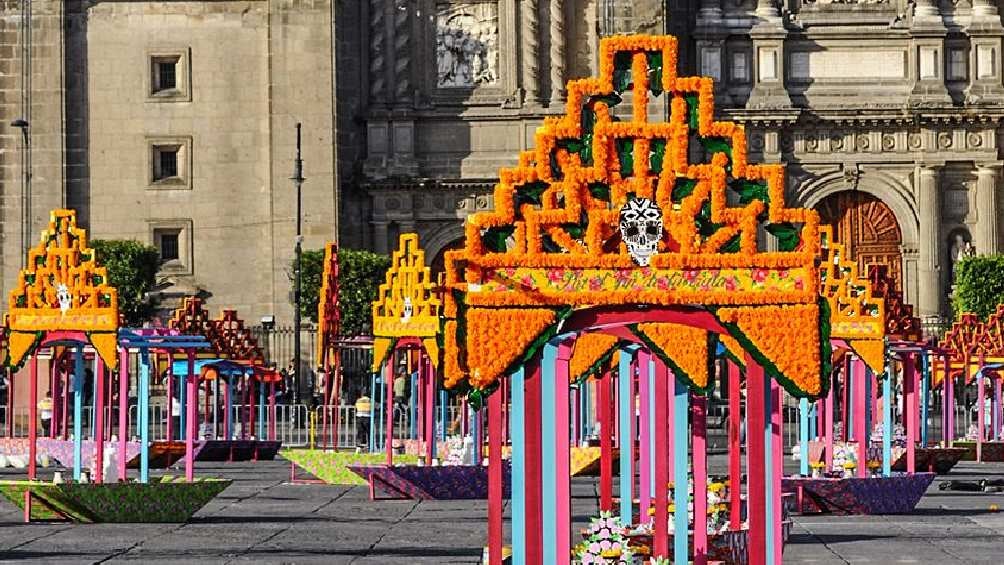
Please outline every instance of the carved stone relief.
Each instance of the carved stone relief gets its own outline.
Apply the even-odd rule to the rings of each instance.
[[[882,135],[882,147],[883,151],[892,151],[896,149],[896,144],[895,135],[887,133]]]
[[[908,145],[911,150],[917,150],[921,149],[923,143],[923,139],[920,133],[910,133],[908,139]]]
[[[861,4],[865,5],[874,4],[888,4],[891,0],[803,0],[803,4],[816,5],[847,4]]]
[[[499,54],[498,49],[498,3],[494,0],[478,2],[437,3],[436,29],[437,85],[442,88],[468,88],[485,84],[490,85],[498,83]]]
[[[948,149],[952,147],[953,141],[952,134],[948,132],[940,132],[937,137],[938,147],[941,149]]]
[[[981,148],[983,144],[983,140],[980,133],[974,132],[967,133],[967,147],[976,149]]]

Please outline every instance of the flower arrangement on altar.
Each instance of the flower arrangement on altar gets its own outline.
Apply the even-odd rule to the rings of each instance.
[[[844,462],[842,466],[844,471],[843,478],[849,478],[853,477],[854,471],[857,466],[857,462],[848,460]]]
[[[725,479],[713,479],[707,486],[707,534],[712,535],[721,533],[729,529],[729,490]],[[651,535],[654,529],[653,523],[654,507],[650,507],[648,513],[648,519],[630,530],[629,534],[633,536]],[[694,525],[693,483],[691,478],[688,485],[688,523],[691,530]],[[672,515],[676,507],[673,502],[674,490],[673,484],[670,482],[668,494],[670,501],[668,508],[670,514],[668,527],[671,534],[675,531],[675,523]]]
[[[882,465],[881,461],[873,459],[870,459],[867,463],[867,467],[872,477],[877,476]]]
[[[978,424],[974,423],[971,423],[967,431],[965,438],[968,441],[977,441],[979,437],[979,431]]]
[[[818,295],[818,216],[814,210],[786,206],[783,165],[749,163],[743,125],[715,119],[713,81],[707,77],[677,77],[677,39],[667,36],[630,35],[602,38],[599,76],[569,81],[566,114],[546,119],[535,135],[534,149],[521,153],[517,167],[502,169],[493,195],[494,210],[476,213],[466,220],[464,249],[447,252],[444,307],[445,384],[449,389],[466,380],[474,389],[485,389],[553,336],[554,329],[574,308],[610,305],[706,305],[724,329],[772,375],[798,396],[822,394],[828,358],[828,309]],[[701,390],[708,340],[679,351],[677,366]],[[665,122],[650,119],[648,108],[652,94],[671,97],[670,115]],[[621,121],[613,109],[630,95],[630,120]],[[759,240],[764,231],[777,241],[776,252]],[[573,373],[587,372],[593,363],[576,364]]]
[[[812,478],[821,478],[822,473],[825,466],[825,462],[819,461],[809,463],[810,469],[811,467]]]
[[[593,518],[589,527],[583,533],[585,540],[576,546],[573,551],[577,562],[583,565],[633,565],[633,553],[628,545],[628,540],[625,534],[626,530],[619,518],[614,516],[611,512],[601,512],[599,518]]]

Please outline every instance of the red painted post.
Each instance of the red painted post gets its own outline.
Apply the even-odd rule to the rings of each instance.
[[[187,363],[188,369],[185,383],[187,388],[186,399],[186,424],[187,428],[185,436],[186,451],[185,464],[186,481],[190,482],[194,481],[194,442],[195,430],[197,426],[196,417],[196,410],[198,402],[195,384],[197,377],[195,374],[195,351],[191,348],[188,352]]]
[[[29,376],[30,380],[29,417],[29,451],[28,474],[29,481],[37,479],[37,466],[36,462],[37,456],[38,415],[37,411],[38,395],[38,385],[37,356],[35,352],[31,352],[29,364],[30,368]]]
[[[526,366],[527,375],[525,381],[525,440],[526,448],[525,477],[526,518],[525,533],[527,548],[527,565],[543,565],[542,551],[543,547],[542,532],[542,497],[541,484],[542,480],[541,455],[541,415],[540,411],[541,399],[541,358],[538,354]]]
[[[833,461],[834,423],[835,419],[834,402],[835,388],[838,381],[832,374],[825,377],[830,380],[830,386],[824,401],[823,419],[821,417],[821,424],[823,427],[823,438],[825,443],[824,450],[824,456],[825,472],[832,472]],[[846,419],[843,427],[846,427]],[[846,384],[846,373],[845,375],[845,386]]]
[[[557,536],[556,545],[558,560],[557,565],[566,565],[570,562],[571,548],[571,504],[570,481],[570,441],[569,364],[572,347],[569,341],[558,346],[556,365],[554,369],[555,387],[555,422],[557,451],[555,455],[555,469],[544,471],[556,473],[555,483],[557,502],[555,531]]]
[[[95,393],[95,428],[94,433],[95,453],[93,467],[94,482],[99,484],[103,482],[104,444],[104,398],[105,394],[104,377],[105,369],[103,359],[95,353],[96,364],[94,389]]]
[[[917,374],[914,355],[910,353],[903,358],[903,389],[905,413],[902,418],[906,429],[906,459],[907,473],[913,475],[916,470],[916,439],[919,428],[918,423],[919,416],[918,411],[918,399],[916,387],[917,381]]]
[[[782,398],[781,389],[776,380],[772,379],[770,384],[771,404],[770,418],[771,422],[772,455],[773,487],[771,491],[773,495],[774,523],[773,531],[774,537],[774,546],[775,565],[782,565],[783,542],[782,519],[782,482],[784,458],[782,434],[783,417],[782,408]]]
[[[669,409],[669,376],[662,363],[657,359],[654,389],[655,448],[654,497],[654,524],[653,557],[669,557],[668,506],[668,485],[670,478],[669,460],[670,456]],[[687,488],[687,485],[675,485],[676,488]]]
[[[488,486],[488,498],[489,516],[488,533],[489,557],[488,564],[502,564],[503,520],[502,514],[503,502],[503,480],[501,450],[502,446],[502,412],[503,390],[497,390],[488,400],[489,481]]]
[[[749,556],[749,565],[766,565],[766,480],[764,471],[765,461],[764,457],[766,446],[763,431],[766,427],[764,384],[765,377],[763,368],[751,358],[747,356],[747,431],[746,435],[747,445],[747,497],[750,541]]]
[[[174,392],[173,355],[170,351],[167,357],[168,361],[167,378],[167,408],[168,412],[167,425],[167,438],[170,443],[176,440],[174,425]]]
[[[118,426],[119,424],[117,463],[118,463],[118,479],[121,483],[127,480],[126,462],[128,458],[126,454],[127,450],[128,420],[128,381],[129,377],[128,368],[128,349],[122,348],[119,353],[118,382],[119,386],[118,401]]]
[[[597,393],[596,402],[599,410],[600,424],[600,511],[612,511],[613,507],[612,493],[613,459],[613,439],[611,434],[613,426],[613,406],[611,402],[611,382],[612,378],[608,370],[597,381]]]
[[[435,373],[431,368],[431,361],[427,359],[425,364],[424,381],[424,423],[425,451],[426,455],[425,464],[431,466],[432,464],[434,449],[436,440],[435,427],[435,390],[436,386],[435,381]]]
[[[729,441],[729,482],[730,504],[730,528],[738,530],[741,526],[741,452],[742,444],[740,434],[740,428],[742,420],[740,380],[740,369],[738,365],[730,360],[727,360],[729,403],[728,437]]]

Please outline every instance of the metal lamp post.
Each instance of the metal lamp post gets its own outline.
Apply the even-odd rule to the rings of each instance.
[[[22,216],[21,229],[21,265],[22,269],[26,267],[27,255],[32,235],[31,206],[31,152],[30,125],[28,121],[22,118],[18,118],[10,123],[11,127],[20,129],[22,133],[21,158],[22,171],[21,188],[21,212]]]
[[[301,389],[301,374],[302,370],[300,325],[301,319],[301,271],[302,249],[301,221],[302,207],[302,186],[305,179],[303,175],[303,164],[301,156],[301,123],[296,123],[296,157],[294,163],[294,172],[291,178],[296,187],[296,228],[295,251],[294,286],[294,386],[293,396],[296,406],[300,403]]]

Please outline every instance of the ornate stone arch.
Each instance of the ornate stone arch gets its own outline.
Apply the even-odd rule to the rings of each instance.
[[[892,175],[879,171],[861,171],[855,189],[873,195],[889,207],[895,215],[900,227],[905,250],[916,249],[919,239],[919,219],[912,193],[912,187]],[[842,171],[835,171],[809,178],[799,185],[793,195],[796,204],[808,208],[813,208],[829,195],[851,189]]]
[[[808,208],[815,208],[826,196],[853,189],[869,194],[879,199],[893,212],[901,232],[904,288],[904,297],[907,303],[915,304],[919,296],[918,277],[919,219],[911,185],[893,175],[881,171],[868,170],[860,172],[853,186],[848,183],[844,171],[834,171],[810,177],[798,185],[793,194],[793,198],[796,204]]]
[[[442,224],[420,234],[423,245],[426,250],[426,255],[430,261],[434,261],[438,257],[445,251],[450,244],[458,241],[462,242],[464,238],[464,227],[462,222],[451,222]]]

